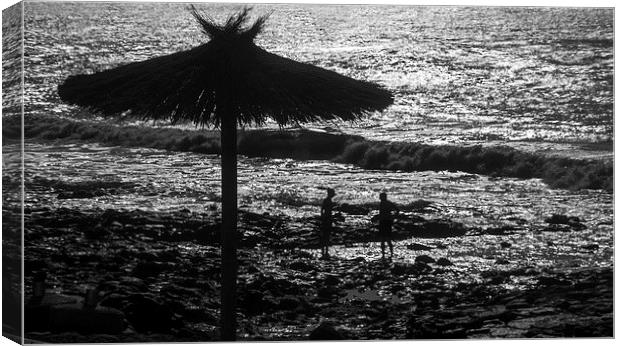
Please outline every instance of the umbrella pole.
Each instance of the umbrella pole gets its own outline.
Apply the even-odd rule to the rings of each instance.
[[[236,290],[237,268],[237,182],[237,140],[236,115],[232,106],[222,108],[221,125],[221,148],[222,216],[221,237],[222,242],[221,255],[222,262],[221,291],[221,338],[225,341],[234,341],[236,337]]]

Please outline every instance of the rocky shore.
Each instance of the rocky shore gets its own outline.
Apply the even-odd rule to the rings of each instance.
[[[370,259],[362,256],[348,257],[338,252],[326,259],[318,257],[315,220],[240,212],[240,231],[238,308],[239,338],[247,340],[373,339],[434,338],[612,337],[613,333],[613,268],[578,268],[569,271],[529,266],[508,268],[499,261],[496,269],[485,271],[475,278],[466,280],[451,258],[442,257],[435,251],[443,245],[430,246],[414,242],[406,245],[413,261]],[[26,337],[35,341],[58,342],[208,341],[218,339],[219,293],[219,223],[217,210],[202,214],[182,210],[168,213],[118,210],[81,211],[70,209],[26,209],[25,263],[27,308],[26,317]],[[417,216],[401,220],[396,233],[396,239],[438,239],[446,237],[479,237],[483,234],[509,234],[511,229],[472,229],[448,220],[432,220]],[[373,243],[376,230],[340,228],[333,242],[343,247]],[[578,228],[579,220],[557,217],[550,221],[550,228]],[[41,280],[41,273],[45,273],[46,298],[34,299],[36,282]],[[109,323],[98,327],[78,322],[94,318],[108,318]],[[53,316],[55,321],[41,320],[41,316]],[[345,206],[346,212],[354,215],[354,210]]]

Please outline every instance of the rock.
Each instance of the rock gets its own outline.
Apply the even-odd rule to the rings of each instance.
[[[115,308],[121,310],[125,306],[127,297],[126,295],[117,293],[110,293],[112,294],[107,294],[99,303],[100,306]]]
[[[467,336],[464,328],[460,327],[459,324],[455,324],[447,323],[440,319],[435,319],[431,316],[412,316],[407,324],[407,331],[406,338],[425,339],[447,339],[464,338]]]
[[[61,306],[50,309],[49,320],[50,318],[50,330],[55,332],[68,331],[74,331],[83,334],[118,334],[126,329],[125,317],[123,313],[117,309],[104,307],[98,307],[95,309],[85,309],[81,307],[71,306]]]
[[[545,222],[552,224],[569,224],[569,220],[571,220],[574,222],[580,222],[579,218],[575,217],[569,218],[568,216],[560,214],[553,214],[552,216],[546,219],[545,218]]]
[[[302,301],[298,298],[294,296],[289,296],[291,295],[280,298],[278,303],[277,306],[280,310],[288,310],[292,311],[297,309],[302,305]]]
[[[353,205],[346,203],[342,203],[335,209],[350,215],[368,215],[369,211],[371,210],[367,207],[358,205]]]
[[[258,279],[251,284],[251,287],[259,286],[261,290],[265,291],[269,291],[273,296],[282,296],[288,294],[299,294],[300,290],[299,286],[289,280],[281,278],[275,278],[263,275],[259,275]]]
[[[405,274],[405,273],[409,272],[409,268],[408,266],[404,264],[396,263],[392,269],[391,270],[392,274],[396,276],[400,276]]]
[[[571,226],[563,224],[552,224],[547,227],[542,228],[541,231],[548,232],[571,232],[574,230]]]
[[[83,229],[82,232],[87,239],[98,240],[99,240],[103,239],[107,237],[111,234],[111,231],[107,228],[103,227],[100,225],[96,225],[96,226]]]
[[[294,254],[295,256],[306,259],[313,259],[314,257],[315,256],[311,253],[307,251],[301,250],[294,252]]]
[[[533,268],[529,267],[531,268],[525,268],[524,275],[529,276],[535,276],[540,274],[540,273],[537,269]]]
[[[24,270],[26,274],[26,275],[31,274],[37,272],[41,272],[45,273],[48,269],[48,264],[47,262],[40,259],[25,259],[24,262]]]
[[[267,295],[261,291],[252,289],[245,292],[240,295],[239,302],[240,307],[246,310],[250,314],[258,314],[274,310],[278,304],[275,300],[272,295]]]
[[[289,268],[294,270],[304,272],[308,272],[315,271],[316,267],[306,262],[302,261],[294,261],[296,262],[292,262],[289,266]]]
[[[437,264],[441,266],[451,266],[454,264],[449,260],[447,259],[442,257],[437,260]]]
[[[83,190],[77,190],[75,191],[62,192],[57,195],[58,200],[59,199],[73,199],[73,198],[77,199],[84,198],[92,198],[97,196],[98,195],[94,193],[89,191]]]
[[[565,300],[562,300],[557,303],[556,302],[556,307],[561,309],[564,310],[568,310],[566,309],[570,308],[571,304],[570,302],[564,299]]]
[[[498,270],[488,270],[480,273],[481,277],[484,278],[490,278],[496,276],[501,276],[508,277],[512,274],[510,272]]]
[[[420,199],[411,202],[403,208],[407,208],[415,212],[421,213],[422,212],[427,212],[436,211],[439,209],[438,208],[434,206],[434,202]]]
[[[457,328],[453,329],[450,329],[442,332],[442,339],[465,339],[467,335],[466,330],[463,328]]]
[[[513,234],[516,229],[515,227],[507,225],[499,227],[492,227],[486,228],[483,232],[484,234],[493,235],[502,235]]]
[[[142,260],[140,261],[145,263],[140,263],[137,265],[141,265],[156,261],[159,259],[158,256],[150,252],[140,252],[135,255],[137,259]]]
[[[433,248],[422,244],[414,243],[406,245],[407,249],[417,251],[425,251],[430,250]]]
[[[138,263],[134,269],[133,272],[134,275],[141,278],[146,278],[159,276],[166,266],[160,262],[148,262],[144,261]]]
[[[70,306],[81,307],[83,302],[83,298],[78,296],[72,296],[47,293],[38,297],[33,297],[27,301],[24,307],[25,312],[24,315],[25,331],[42,331],[50,329],[50,311],[53,307],[64,306]]]
[[[316,328],[310,333],[309,338],[311,340],[342,340],[346,339],[342,332],[335,328],[332,324],[327,322],[323,322]]]
[[[141,279],[136,277],[128,276],[123,276],[119,278],[119,284],[122,286],[129,286],[129,287],[138,291],[144,292],[148,290],[148,287],[145,282]]]
[[[550,224],[555,225],[568,225],[575,229],[583,229],[587,228],[581,221],[578,217],[574,216],[570,216],[558,214],[553,214],[551,217],[546,219],[545,221]]]
[[[146,332],[148,331],[160,333],[167,333],[173,328],[179,326],[173,318],[173,314],[170,308],[166,305],[158,301],[141,294],[135,294],[128,297],[128,304],[124,310],[128,320],[138,332]]]
[[[580,222],[570,222],[569,220],[569,226],[576,230],[583,230],[587,228],[588,227],[584,224]]]
[[[613,284],[607,275],[614,270],[608,267],[604,279],[593,271],[559,273],[545,277],[541,282],[552,286],[541,286],[523,290],[507,290],[489,285],[488,282],[471,285],[456,285],[461,297],[442,301],[440,309],[423,304],[424,294],[416,299],[417,308],[413,311],[406,325],[407,337],[440,339],[461,335],[464,330],[467,337],[512,337],[545,336],[568,337],[587,336],[591,337],[600,336],[613,337]],[[507,272],[495,271],[484,272],[483,277],[500,280],[508,279]],[[528,268],[519,268],[519,272],[525,272]],[[561,283],[563,287],[553,286]]]
[[[46,330],[56,332],[77,332],[83,334],[103,333],[108,334],[118,334],[126,329],[125,317],[120,310],[106,307],[88,308],[84,308],[84,298],[77,296],[72,296],[48,293],[41,297],[32,299],[25,305],[25,327],[26,331],[42,331]]]
[[[123,224],[121,222],[117,221],[112,221],[109,225],[111,228],[116,229],[121,229],[123,228]]]
[[[490,278],[489,281],[490,284],[500,284],[505,283],[508,279],[508,277],[498,275]]]
[[[340,284],[341,282],[341,281],[337,276],[333,275],[326,275],[324,281],[325,284],[329,286],[336,286]]]
[[[583,245],[580,247],[586,250],[597,250],[599,249],[599,245],[597,244],[586,244],[588,245]]]
[[[428,238],[438,238],[464,236],[467,230],[463,224],[457,222],[449,221],[435,220],[437,221],[429,221],[423,224],[423,226],[415,231],[415,235],[419,237]]]
[[[252,274],[260,272],[260,271],[257,267],[253,265],[249,265],[247,269],[247,273],[250,274]]]
[[[160,288],[160,294],[165,297],[175,300],[181,300],[191,298],[198,298],[204,295],[203,291],[197,288],[182,287],[182,286],[175,284],[169,284]]]
[[[405,286],[403,284],[399,283],[394,283],[390,288],[390,292],[394,294],[405,289]]]
[[[413,266],[413,268],[415,272],[415,274],[420,274],[431,271],[432,269],[428,264],[421,262],[415,262]]]
[[[424,262],[417,261],[412,265],[408,264],[396,263],[392,269],[391,268],[391,273],[396,276],[407,275],[419,275],[425,272],[428,272],[433,269]]]
[[[559,279],[554,277],[547,277],[543,276],[538,279],[538,283],[539,285],[548,286],[554,286],[559,285],[564,286],[571,285],[571,282],[566,280]]]
[[[219,316],[215,313],[209,309],[195,305],[191,304],[182,304],[182,308],[180,309],[179,314],[183,316],[184,321],[189,321],[194,322],[205,323],[211,325],[217,325],[219,320]]]
[[[85,252],[81,253],[76,253],[72,255],[81,263],[100,263],[103,261],[103,257],[101,255],[94,253]]]
[[[317,296],[321,298],[325,298],[328,299],[333,297],[339,295],[340,291],[341,290],[339,290],[333,286],[326,286],[324,287],[320,287],[317,291]]]
[[[415,258],[415,262],[418,262],[426,264],[431,263],[435,263],[436,261],[431,257],[427,255],[420,255]]]

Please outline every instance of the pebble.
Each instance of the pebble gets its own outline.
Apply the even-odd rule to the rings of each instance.
[[[431,257],[427,255],[420,255],[415,258],[415,262],[425,263],[426,264],[430,263],[434,263],[437,261]]]
[[[447,259],[442,257],[437,260],[437,264],[441,266],[451,266],[454,264],[449,260]]]
[[[310,333],[308,338],[311,340],[341,340],[346,339],[342,332],[337,329],[331,323],[323,322],[318,326]]]
[[[433,249],[433,248],[422,244],[412,243],[413,244],[408,244],[406,247],[407,249],[417,251],[425,251]]]

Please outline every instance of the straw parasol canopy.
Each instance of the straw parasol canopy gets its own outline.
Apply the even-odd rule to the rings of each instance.
[[[232,16],[221,26],[192,7],[192,13],[210,40],[204,44],[189,50],[126,65],[88,75],[71,76],[57,88],[59,95],[65,102],[89,108],[107,115],[129,114],[147,119],[169,120],[173,122],[190,121],[198,125],[213,125],[221,129],[222,195],[222,244],[221,335],[223,340],[234,340],[236,336],[236,289],[237,267],[236,246],[237,236],[237,125],[263,124],[270,117],[282,125],[320,120],[354,120],[370,112],[383,110],[393,102],[392,93],[375,84],[357,80],[312,65],[294,61],[268,52],[254,44],[254,39],[263,29],[267,17],[261,17],[248,26],[249,12],[247,8]]]
[[[66,102],[95,109],[109,115],[127,111],[149,119],[168,119],[174,122],[189,120],[197,124],[219,126],[223,115],[216,111],[218,102],[218,93],[230,93],[231,100],[238,113],[238,124],[262,124],[270,117],[282,125],[294,123],[339,119],[353,120],[367,113],[384,109],[394,101],[390,92],[373,83],[353,79],[325,69],[272,54],[254,44],[254,39],[263,29],[267,17],[260,17],[253,25],[245,27],[250,12],[247,8],[229,19],[224,25],[218,25],[208,17],[200,14],[193,8],[193,14],[210,40],[204,44],[189,50],[126,65],[93,74],[71,76],[58,88],[59,96]]]

